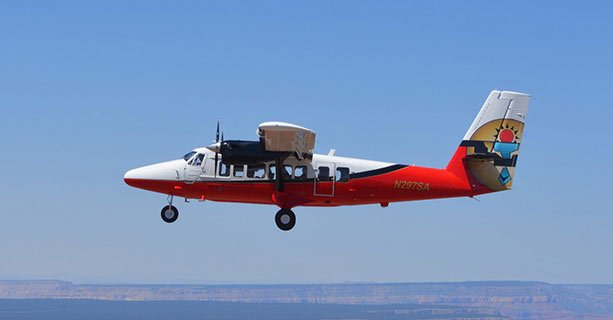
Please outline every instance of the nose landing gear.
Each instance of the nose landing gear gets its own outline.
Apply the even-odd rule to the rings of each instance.
[[[284,231],[288,231],[292,229],[295,225],[296,221],[296,217],[294,213],[291,209],[280,209],[275,216],[275,222],[279,229],[283,230]]]
[[[179,214],[178,209],[172,205],[173,197],[172,195],[168,197],[168,203],[170,204],[162,208],[161,213],[161,217],[163,221],[167,223],[171,223],[175,222],[178,218]]]

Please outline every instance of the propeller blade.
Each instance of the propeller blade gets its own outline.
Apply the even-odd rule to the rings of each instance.
[[[214,176],[217,177],[218,167],[218,152],[215,152],[215,157],[214,162],[215,160],[214,167]]]
[[[220,128],[219,121],[217,121],[216,135],[215,142],[216,150],[215,148],[214,169],[214,176],[217,177],[218,169],[218,160],[220,145],[221,145],[219,141],[220,133]],[[223,139],[223,133],[222,135],[222,141]]]

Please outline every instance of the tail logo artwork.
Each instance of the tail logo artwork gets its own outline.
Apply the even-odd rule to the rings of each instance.
[[[505,128],[499,128],[495,130],[497,130],[496,139],[493,147],[493,151],[498,152],[503,159],[511,159],[511,154],[519,149],[519,143],[516,141],[520,138],[517,135],[519,130],[515,130],[515,126],[509,127],[509,123],[507,121]],[[498,180],[502,185],[504,185],[511,181],[512,178],[508,168],[505,166],[501,171]]]
[[[462,145],[467,147],[467,155],[470,160],[468,165],[472,173],[477,180],[484,185],[493,190],[500,190],[510,188],[519,152],[520,142],[523,131],[524,123],[513,119],[499,119],[488,122],[477,129],[468,141],[463,141]]]

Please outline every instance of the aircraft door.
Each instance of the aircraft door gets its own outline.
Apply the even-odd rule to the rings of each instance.
[[[205,165],[204,167],[206,155],[199,152],[186,162],[184,169],[184,182],[190,184],[195,182],[200,176],[200,175],[204,173]]]
[[[207,155],[205,158],[202,172],[200,176],[207,175],[205,176],[213,177],[215,174],[214,169],[215,171],[215,160],[213,156]]]
[[[314,191],[314,196],[322,196],[333,197],[335,193],[335,181],[334,177],[336,166],[334,163],[317,163],[317,167],[315,168]]]

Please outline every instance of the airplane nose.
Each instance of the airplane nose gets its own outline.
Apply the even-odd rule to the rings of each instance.
[[[134,169],[132,170],[127,171],[124,175],[124,180],[130,179],[134,179],[135,177],[135,171]]]
[[[125,183],[131,186],[139,188],[145,183],[153,181],[175,181],[179,180],[179,173],[183,168],[186,162],[182,159],[179,159],[150,165],[133,169],[128,171],[124,175],[124,179]]]
[[[135,183],[134,185],[136,179],[141,179],[143,175],[139,174],[140,168],[136,168],[138,169],[134,169],[127,171],[124,175],[124,182],[129,185],[135,187]]]

